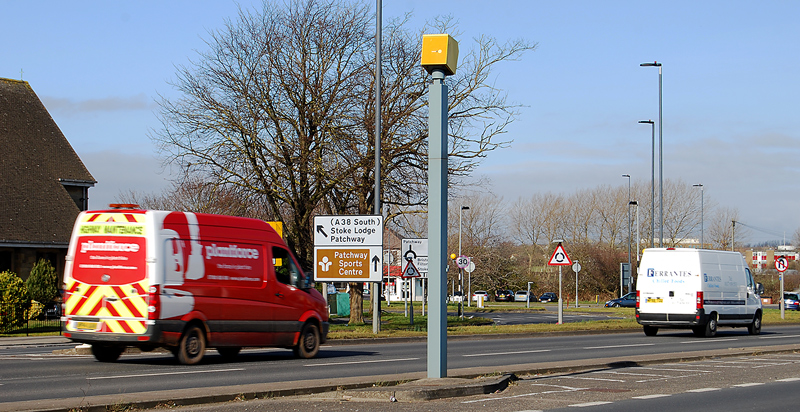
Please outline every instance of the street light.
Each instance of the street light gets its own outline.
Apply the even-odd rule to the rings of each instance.
[[[655,201],[655,184],[654,180],[655,160],[655,150],[654,127],[654,121],[650,120],[640,120],[639,123],[642,124],[650,124],[651,126],[651,186],[651,225],[650,248],[654,247],[654,241],[655,233],[654,229],[655,221],[654,217]]]
[[[631,218],[630,214],[631,192],[631,178],[629,174],[623,174],[622,177],[627,178],[628,182],[628,204],[627,208],[628,220],[628,263],[630,267],[631,261]]]
[[[702,183],[698,184],[693,184],[693,187],[699,187],[701,192],[701,234],[700,249],[704,248],[704,226],[703,228],[704,220],[704,187]]]
[[[652,63],[641,63],[640,67],[658,67],[659,77],[659,178],[660,180],[659,185],[660,233],[660,247],[663,247],[663,243],[664,239],[663,234],[664,223],[663,212],[663,129],[662,106],[662,64],[656,61]]]
[[[465,210],[470,210],[469,206],[465,206],[461,205],[459,212],[459,235],[458,256],[461,257],[462,243],[462,212]],[[463,300],[464,300],[462,275],[463,269],[459,266],[459,291],[461,294],[461,300],[459,303],[459,317],[463,317]],[[471,306],[471,297],[467,297],[468,301],[468,305]]]

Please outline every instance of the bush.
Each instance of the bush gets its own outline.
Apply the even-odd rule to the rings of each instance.
[[[56,271],[48,260],[40,259],[33,267],[26,282],[27,288],[30,298],[42,304],[46,304],[55,299],[58,295],[59,283],[59,279]]]
[[[26,322],[25,313],[30,305],[30,299],[25,282],[14,273],[9,271],[0,273],[0,330],[5,330],[20,327]]]

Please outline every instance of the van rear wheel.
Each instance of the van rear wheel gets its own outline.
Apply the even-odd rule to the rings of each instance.
[[[704,331],[704,336],[707,337],[713,337],[716,335],[717,329],[717,320],[715,316],[711,316],[705,326]]]
[[[180,341],[177,353],[177,358],[181,364],[190,365],[196,364],[203,358],[206,348],[206,341],[204,333],[201,328],[196,325],[191,325],[183,334]]]
[[[657,327],[649,326],[643,326],[643,330],[645,335],[648,336],[656,336],[658,331],[658,329]]]
[[[320,344],[320,335],[317,326],[311,323],[306,323],[302,329],[297,345],[293,347],[293,352],[296,357],[308,359],[316,356],[319,350]]]
[[[103,362],[113,362],[117,360],[121,355],[125,348],[124,346],[101,344],[92,344],[91,351],[94,356],[98,361]]]

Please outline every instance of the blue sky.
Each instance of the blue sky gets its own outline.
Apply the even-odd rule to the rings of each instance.
[[[741,221],[772,233],[752,232],[749,241],[779,239],[784,231],[789,239],[800,226],[800,171],[796,162],[800,153],[800,131],[798,70],[800,1],[680,1],[664,2],[616,1],[548,1],[526,0],[463,1],[384,0],[384,21],[413,11],[412,27],[440,15],[451,15],[458,23],[461,52],[469,48],[474,37],[485,34],[503,41],[520,37],[539,44],[537,50],[524,55],[520,61],[502,63],[495,72],[497,87],[508,91],[509,100],[524,106],[506,137],[514,141],[512,147],[491,154],[475,175],[492,180],[494,193],[510,201],[538,192],[569,193],[602,185],[627,185],[621,174],[631,174],[634,183],[648,184],[650,176],[650,128],[637,120],[658,119],[658,71],[638,64],[656,60],[663,63],[664,178],[704,184],[707,203],[739,209]],[[238,3],[224,0],[118,1],[4,1],[4,23],[0,28],[4,44],[0,66],[0,77],[28,80],[99,184],[90,191],[90,207],[102,207],[127,190],[150,192],[166,188],[170,170],[162,168],[148,131],[159,126],[154,112],[157,95],[176,96],[168,82],[174,78],[175,67],[196,58],[211,30],[221,29],[226,18],[236,19]],[[241,7],[260,7],[261,1],[240,1]]]

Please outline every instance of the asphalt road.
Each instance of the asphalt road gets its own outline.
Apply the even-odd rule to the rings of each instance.
[[[427,371],[427,345],[425,341],[407,341],[399,343],[324,346],[315,359],[294,359],[290,350],[276,349],[245,350],[235,361],[226,362],[211,351],[202,364],[191,366],[179,365],[170,353],[125,354],[116,363],[99,363],[90,356],[44,354],[41,348],[13,348],[0,350],[0,403],[5,402],[120,394],[160,390],[211,388],[221,386],[357,377],[396,375]],[[627,356],[644,356],[652,354],[790,344],[795,343],[800,335],[800,326],[764,328],[762,335],[750,337],[744,329],[721,328],[716,338],[697,338],[687,331],[660,331],[657,337],[646,337],[642,332],[594,335],[518,336],[487,339],[451,339],[448,343],[448,369],[487,368],[494,370],[512,370],[516,365],[549,362],[563,362]]]

